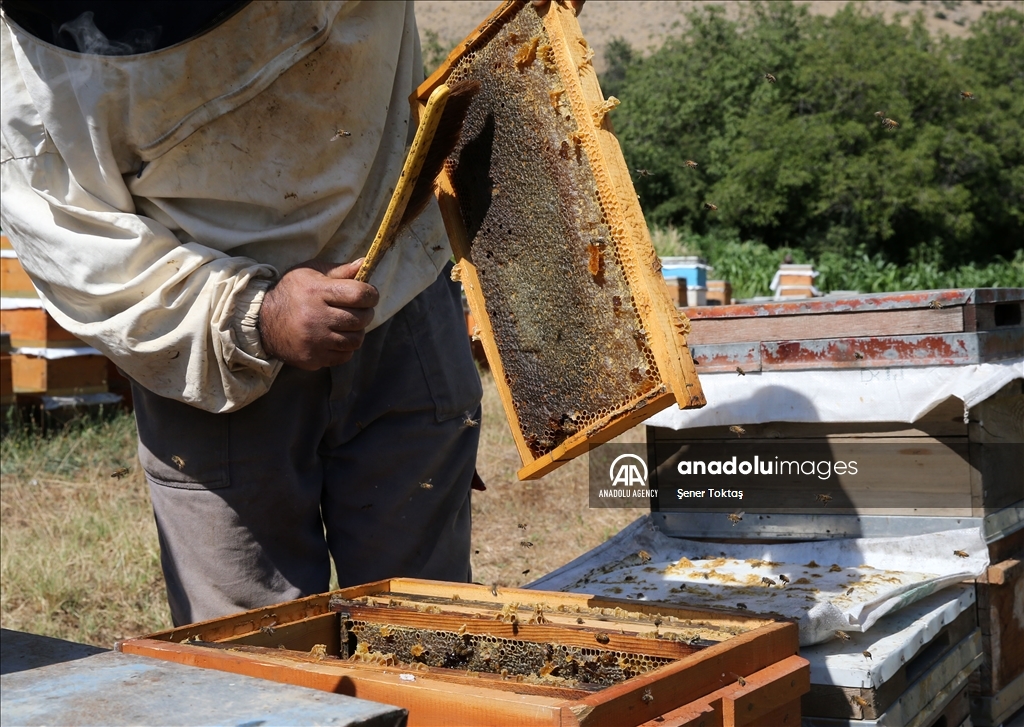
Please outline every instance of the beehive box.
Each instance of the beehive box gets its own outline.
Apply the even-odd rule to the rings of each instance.
[[[448,160],[438,184],[438,200],[458,263],[453,274],[462,282],[524,466],[519,479],[535,479],[674,403],[686,408],[703,406],[704,399],[686,343],[688,324],[668,296],[631,179],[607,114],[618,102],[603,98],[592,63],[594,52],[583,37],[573,12],[557,2],[538,8],[520,1],[504,3],[452,52],[444,64],[418,89],[413,100],[423,104],[439,83],[478,79],[483,88],[471,104],[459,143]]]
[[[737,611],[715,611],[570,594],[404,579],[393,579],[280,604],[119,643],[120,651],[332,691],[404,707],[410,711],[410,725],[637,725],[673,712],[712,715],[714,724],[734,725],[768,724],[799,723],[799,699],[809,688],[808,663],[797,655],[797,625]]]

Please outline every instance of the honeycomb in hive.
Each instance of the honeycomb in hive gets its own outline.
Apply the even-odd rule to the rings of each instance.
[[[508,2],[498,9],[416,93],[423,100],[438,83],[473,79],[481,81],[481,91],[471,105],[457,146],[447,161],[438,198],[459,264],[455,270],[463,283],[524,464],[520,479],[537,477],[669,405],[700,406],[704,401],[685,340],[688,322],[675,310],[660,281],[660,269],[607,113],[617,102],[602,99],[591,64],[592,54],[572,13],[555,2],[539,10],[524,2]]]
[[[669,658],[640,653],[553,643],[540,643],[488,634],[460,633],[453,631],[403,626],[348,619],[342,622],[342,657],[363,661],[389,661],[406,666],[421,664],[428,666],[527,678],[578,687],[589,685],[601,687],[623,682],[636,675],[646,673],[671,662]]]

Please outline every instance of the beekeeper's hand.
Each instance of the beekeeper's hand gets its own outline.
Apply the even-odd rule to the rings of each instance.
[[[284,274],[278,283],[266,293],[260,310],[258,324],[262,345],[267,355],[303,370],[315,370],[348,362],[362,343],[366,328],[372,320],[379,297],[377,289],[369,284],[353,280],[364,260],[360,259],[341,266],[314,260],[298,265]]]
[[[573,10],[578,17],[582,10],[585,0],[565,0],[564,4]],[[532,6],[539,8],[547,5],[550,0],[532,0]]]

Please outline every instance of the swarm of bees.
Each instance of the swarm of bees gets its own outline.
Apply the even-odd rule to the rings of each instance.
[[[691,169],[695,169],[699,166],[697,162],[692,160],[688,160],[685,162],[685,166]]]
[[[733,527],[740,522],[743,518],[744,512],[738,512],[736,513],[731,513],[727,516]]]
[[[833,498],[828,494],[819,494],[815,496],[815,501],[820,502],[823,506],[827,506],[828,502],[830,502]]]
[[[955,556],[962,558],[969,558],[970,556],[968,553],[962,550],[954,550],[953,552]]]

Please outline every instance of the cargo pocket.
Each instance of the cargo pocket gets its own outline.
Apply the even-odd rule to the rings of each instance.
[[[461,416],[475,414],[482,398],[482,386],[472,353],[458,290],[449,280],[449,272],[446,268],[435,282],[408,305],[402,319],[414,344],[431,397],[435,404],[437,421],[442,422]]]
[[[226,488],[230,484],[228,459],[229,449],[230,415],[206,412],[177,401],[161,397],[132,382],[133,395],[139,438],[138,456],[148,479],[152,484],[178,489],[195,490],[212,490]]]

